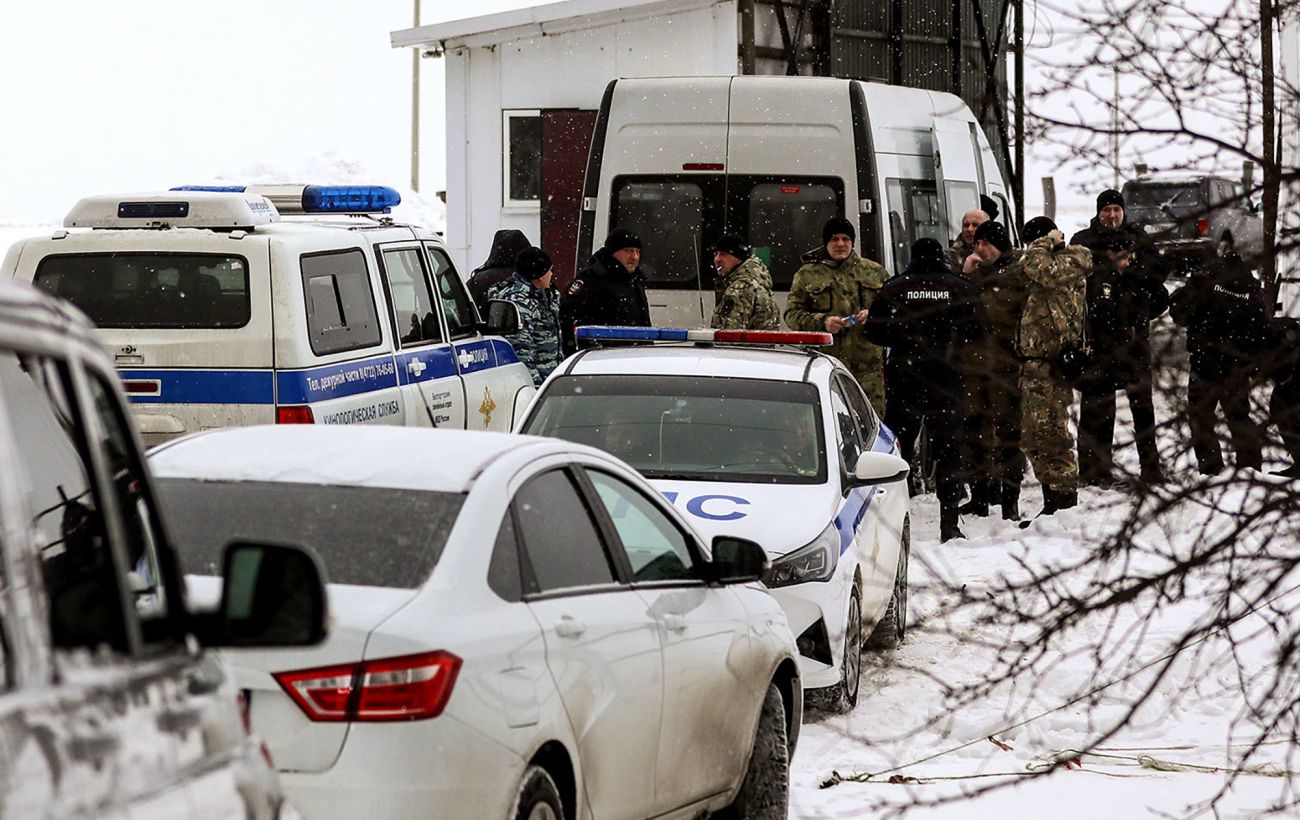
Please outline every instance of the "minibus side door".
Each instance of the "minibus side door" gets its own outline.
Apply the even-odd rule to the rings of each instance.
[[[452,348],[447,340],[431,289],[426,261],[417,242],[386,244],[379,246],[380,269],[394,327],[397,376],[405,415],[405,424],[409,426],[464,428],[465,402]]]
[[[978,144],[973,133],[974,123],[961,120],[935,117],[932,124],[932,134],[936,182],[941,193],[939,201],[948,238],[957,236],[961,230],[961,222],[963,214],[980,206],[979,194],[983,189],[983,172]]]

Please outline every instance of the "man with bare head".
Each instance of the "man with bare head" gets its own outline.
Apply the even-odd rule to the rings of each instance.
[[[961,233],[953,239],[946,253],[946,260],[954,273],[958,275],[964,275],[963,270],[969,257],[975,252],[975,233],[979,226],[989,221],[990,217],[984,210],[976,209],[963,214]],[[978,260],[971,264],[980,264]]]

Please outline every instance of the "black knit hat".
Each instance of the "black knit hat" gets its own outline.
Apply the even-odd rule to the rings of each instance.
[[[827,221],[823,229],[823,245],[828,244],[833,236],[837,234],[846,234],[851,240],[856,241],[856,233],[852,222],[844,217],[836,216]]]
[[[1108,206],[1116,205],[1123,209],[1125,205],[1123,197],[1121,193],[1113,189],[1107,189],[1097,196],[1096,203],[1096,210],[1098,215],[1102,209]]]
[[[1006,229],[1001,223],[986,221],[977,228],[974,235],[975,241],[984,240],[1004,254],[1011,249],[1012,245]]]
[[[913,242],[910,249],[912,261],[923,259],[928,259],[943,260],[943,249],[940,243],[936,240],[930,237],[923,237]]]
[[[980,202],[980,209],[984,211],[988,216],[989,220],[996,220],[999,215],[999,207],[997,201],[987,195],[981,194],[979,198]]]
[[[640,238],[631,231],[625,228],[615,228],[608,236],[605,241],[603,248],[608,251],[613,252],[628,248],[642,249]]]
[[[1123,251],[1130,252],[1135,248],[1135,241],[1133,236],[1125,230],[1117,229],[1100,232],[1100,243],[1103,250],[1117,252]]]
[[[520,251],[515,260],[515,270],[522,275],[530,280],[537,280],[544,276],[552,267],[552,260],[544,250],[536,247],[529,247]]]
[[[714,252],[727,253],[742,261],[748,259],[752,254],[752,249],[750,245],[744,238],[737,234],[724,234],[717,239],[713,247]]]
[[[1059,229],[1054,221],[1045,216],[1040,216],[1027,221],[1021,229],[1021,234],[1023,241],[1027,244],[1046,236],[1052,231]]]

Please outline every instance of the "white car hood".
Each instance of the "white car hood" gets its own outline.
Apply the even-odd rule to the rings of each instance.
[[[837,493],[826,484],[768,484],[729,482],[708,482],[652,479],[650,483],[663,493],[709,543],[717,534],[738,537],[758,542],[772,558],[784,555],[809,543],[820,534],[836,515],[841,501]]]

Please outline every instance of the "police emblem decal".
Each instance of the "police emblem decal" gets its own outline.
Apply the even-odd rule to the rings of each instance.
[[[484,427],[490,427],[492,414],[497,406],[492,397],[489,389],[486,385],[484,388],[484,399],[478,408],[484,419]]]

